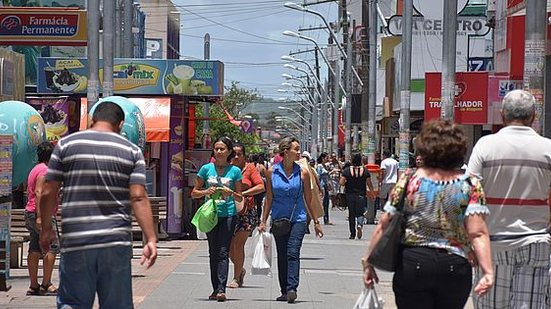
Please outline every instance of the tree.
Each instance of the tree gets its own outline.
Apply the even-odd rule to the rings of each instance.
[[[228,136],[233,140],[237,140],[244,144],[248,153],[258,153],[263,151],[260,145],[260,138],[256,133],[248,134],[243,132],[241,128],[231,123],[224,111],[225,109],[232,116],[238,120],[239,111],[255,100],[259,100],[261,96],[256,89],[250,90],[240,88],[238,82],[233,81],[230,86],[225,87],[225,94],[222,101],[210,105],[209,114],[209,134],[213,140],[221,136]],[[204,121],[198,120],[196,128],[196,136],[200,137],[203,136],[203,125]],[[198,104],[196,111],[197,118],[205,117],[202,104]]]

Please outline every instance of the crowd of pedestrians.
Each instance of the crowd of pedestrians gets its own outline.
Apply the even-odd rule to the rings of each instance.
[[[369,262],[370,254],[399,212],[405,216],[393,286],[397,308],[463,308],[471,294],[476,308],[550,308],[551,238],[550,234],[551,140],[539,135],[531,128],[535,115],[535,98],[526,91],[516,90],[505,95],[501,110],[504,126],[499,132],[481,138],[474,147],[467,164],[467,139],[460,125],[444,120],[426,121],[415,140],[415,168],[401,171],[391,151],[384,150],[379,172],[372,176],[361,154],[355,152],[347,163],[339,160],[336,154],[321,153],[316,161],[306,150],[301,152],[299,140],[291,137],[284,137],[270,159],[257,154],[247,157],[245,145],[221,136],[213,143],[213,160],[200,168],[191,195],[195,199],[214,199],[219,223],[207,234],[212,290],[208,298],[222,302],[226,300],[226,287],[241,288],[245,277],[244,259],[246,241],[253,231],[272,232],[275,240],[280,296],[275,300],[293,303],[297,299],[300,279],[300,253],[303,240],[313,222],[313,231],[317,237],[324,237],[322,225],[332,225],[329,214],[332,206],[344,203],[348,210],[349,239],[362,239],[366,210],[380,202],[383,211],[362,261],[365,288],[375,288],[378,281],[377,271]],[[97,292],[100,306],[108,308],[132,308],[130,260],[132,256],[131,215],[132,210],[146,237],[141,262],[151,267],[157,256],[151,210],[145,189],[145,164],[141,151],[119,134],[125,114],[115,103],[103,102],[95,109],[91,129],[62,138],[55,147],[47,143],[38,147],[39,164],[31,171],[28,181],[28,202],[25,213],[31,241],[28,258],[30,284],[27,295],[58,295],[58,307],[92,307]],[[59,289],[52,284],[51,277],[55,255],[61,250]],[[62,188],[62,242],[59,246],[55,215]],[[38,259],[44,254],[44,276],[40,285],[37,278]],[[233,277],[228,285],[229,259],[234,265]]]

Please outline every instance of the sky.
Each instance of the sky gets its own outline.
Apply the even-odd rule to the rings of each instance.
[[[297,32],[299,28],[322,25],[323,21],[317,16],[284,7],[285,0],[172,0],[181,13],[180,51],[183,58],[203,59],[203,36],[209,32],[211,39],[211,60],[219,60],[225,63],[225,85],[230,85],[232,81],[237,81],[242,88],[255,89],[264,97],[276,99],[284,97],[291,97],[293,93],[283,93],[276,91],[282,88],[281,83],[285,81],[280,74],[285,73],[298,75],[302,73],[282,67],[285,62],[280,59],[282,55],[313,48],[314,44],[305,40],[286,36],[281,33],[286,30]],[[338,7],[336,2],[308,6],[324,15],[329,22],[336,20],[338,12]],[[328,41],[328,32],[321,30],[303,31],[302,34],[313,38],[323,47]],[[309,61],[313,66],[314,54],[310,52],[294,56]],[[327,76],[326,66],[322,64],[322,76]]]

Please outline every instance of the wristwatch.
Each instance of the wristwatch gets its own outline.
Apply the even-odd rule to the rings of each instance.
[[[360,259],[361,263],[363,270],[364,270],[369,267],[372,267],[369,264],[368,260],[366,260],[368,259],[364,257]]]
[[[317,221],[314,221],[315,226],[316,225],[320,225],[320,222],[316,220]]]

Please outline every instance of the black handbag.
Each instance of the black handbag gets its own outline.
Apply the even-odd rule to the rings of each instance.
[[[301,194],[302,182],[301,178],[299,181],[299,190],[295,199],[295,201],[292,212],[289,218],[282,218],[274,220],[273,221],[272,219],[270,232],[276,237],[278,237],[286,235],[290,233],[291,227],[291,221],[297,204],[298,198]]]
[[[407,189],[409,181],[409,175],[405,187],[400,198],[399,204],[396,206],[397,213],[393,215],[390,222],[378,242],[372,250],[368,258],[369,264],[379,269],[391,272],[395,272],[400,256],[400,249],[401,241],[405,231],[405,226],[407,219],[404,210],[405,197],[407,194]]]

